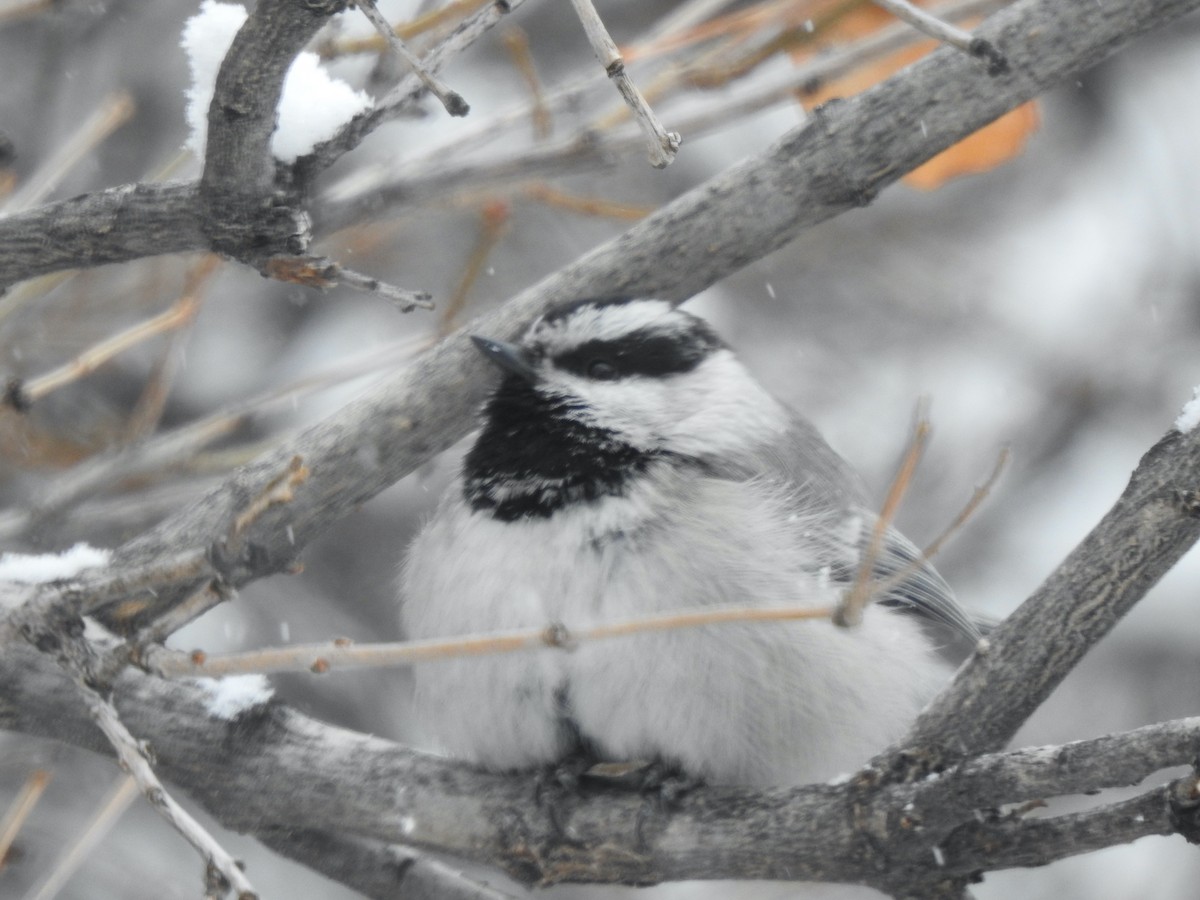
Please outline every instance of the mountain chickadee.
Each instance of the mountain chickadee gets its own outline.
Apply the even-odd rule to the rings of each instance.
[[[444,637],[561,623],[570,628],[713,605],[832,606],[851,581],[874,523],[854,474],[808,423],[765,392],[704,320],[657,300],[619,298],[571,302],[539,318],[518,345],[474,337],[479,349],[506,374],[483,410],[483,425],[456,481],[410,549],[402,574],[403,624],[410,638]],[[890,529],[873,574],[882,579],[911,568],[854,629],[825,621],[722,624],[580,643],[576,648],[439,661],[415,669],[417,711],[441,750],[496,770],[531,769],[583,752],[605,761],[656,760],[712,782],[781,786],[828,778],[857,766],[901,733],[945,674],[930,638],[906,607],[974,638],[978,633],[954,600],[946,584],[899,533]]]

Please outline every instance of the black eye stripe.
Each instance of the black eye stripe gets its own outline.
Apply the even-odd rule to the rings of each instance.
[[[587,377],[590,364],[601,360],[612,365],[618,378],[634,376],[659,377],[691,371],[721,343],[709,329],[697,327],[687,331],[666,333],[651,330],[635,331],[616,340],[592,340],[553,357],[554,364],[562,370]]]

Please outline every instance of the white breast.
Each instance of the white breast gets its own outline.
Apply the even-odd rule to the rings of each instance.
[[[572,651],[553,650],[422,664],[416,671],[418,710],[442,749],[497,769],[527,768],[555,761],[569,750],[565,716],[604,754],[617,760],[664,758],[712,781],[764,784],[800,783],[850,770],[891,739],[913,716],[940,675],[917,625],[883,608],[872,608],[860,629],[842,630],[827,621],[712,626],[585,643]],[[548,518],[506,523],[469,511],[459,498],[450,496],[411,549],[403,580],[405,629],[414,639],[563,623],[570,629],[678,609],[710,605],[832,605],[835,590],[819,583],[817,552],[804,536],[808,526],[769,485],[703,478],[662,465],[623,496],[567,508]]]

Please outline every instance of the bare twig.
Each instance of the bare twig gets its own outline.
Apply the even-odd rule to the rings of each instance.
[[[26,896],[26,900],[50,900],[58,894],[87,858],[95,847],[109,832],[137,795],[137,784],[131,776],[121,776],[98,806],[95,814],[72,843],[62,851],[45,876]]]
[[[467,296],[482,272],[488,260],[508,228],[510,213],[509,205],[502,200],[491,200],[483,204],[480,214],[478,234],[459,281],[441,313],[438,330],[439,336],[445,336],[457,327],[458,319],[466,305]]]
[[[944,47],[856,97],[830,107],[768,149],[682,196],[480,320],[477,328],[502,340],[517,338],[550,305],[575,296],[629,294],[679,301],[783,245],[808,228],[850,208],[863,205],[913,167],[1052,84],[1097,63],[1152,24],[1172,21],[1200,5],[1200,0],[1129,0],[1121,5],[1061,4],[1048,0],[1019,0],[980,25],[981,32],[1020,47],[1018,74],[991,79],[959,52]],[[450,336],[387,383],[297,437],[290,445],[254,463],[204,499],[118,549],[118,566],[162,553],[164,549],[210,541],[247,489],[270,478],[298,451],[314,473],[307,499],[265,517],[254,527],[253,542],[268,558],[291,557],[338,518],[465,435],[494,377],[465,335]],[[155,607],[166,607],[192,594],[194,583],[159,592]],[[895,129],[896,115],[919,115],[927,128]],[[278,569],[259,566],[241,570],[241,579]],[[1038,41],[1018,41],[1036,21]],[[362,446],[387,446],[387,454],[362,454]]]
[[[154,649],[176,631],[188,624],[215,607],[234,598],[237,594],[222,579],[214,579],[182,602],[140,629],[134,638],[128,642],[132,648],[131,657],[135,663],[141,665],[147,652],[144,648]]]
[[[51,779],[51,773],[43,769],[36,769],[30,774],[0,822],[0,872],[4,869],[9,851],[14,841]]]
[[[495,0],[452,0],[443,6],[426,12],[419,12],[415,19],[398,24],[392,30],[400,39],[409,40],[431,31],[451,24]],[[386,39],[378,35],[364,38],[339,37],[319,42],[317,52],[326,59],[338,56],[363,53],[378,53],[386,48]]]
[[[380,125],[411,108],[424,93],[426,87],[413,75],[402,80],[370,110],[356,116],[331,139],[317,146],[310,158],[312,172],[322,171],[347,152],[351,150]],[[521,5],[525,0],[493,0],[467,17],[444,39],[425,55],[423,64],[427,72],[437,72],[451,58],[470,46],[504,17]]]
[[[322,289],[326,289],[340,285],[364,292],[377,294],[390,302],[401,312],[410,312],[416,308],[433,309],[431,295],[424,291],[414,291],[398,287],[349,269],[330,259],[312,256],[281,256],[270,259],[265,266],[265,273],[278,280]]]
[[[39,203],[55,189],[77,164],[109,136],[132,117],[136,109],[132,96],[123,90],[106,96],[97,108],[52,156],[44,162],[25,184],[0,205],[0,213],[9,214],[23,211]]]
[[[1008,61],[993,43],[983,38],[976,37],[968,32],[905,0],[872,0],[875,4],[933,38],[962,50],[973,56],[985,59],[989,65],[989,74],[1000,75],[1008,70]]]
[[[503,136],[531,116],[530,104],[522,104],[483,121],[479,127],[398,166],[380,166],[359,171],[327,189],[319,202],[323,227],[340,228],[387,210],[447,200],[447,192],[501,190],[511,181],[588,171],[612,163],[625,154],[641,151],[645,139],[637,127],[617,127],[624,122],[614,117],[607,123],[610,130],[597,133],[595,125],[546,147],[522,151],[514,156],[449,166],[445,158],[464,145],[484,146]],[[805,64],[770,74],[711,99],[702,109],[678,114],[680,130],[698,136],[734,126],[742,119],[779,103],[794,104],[797,91],[810,92],[829,79],[837,77],[869,60],[917,42],[914,29],[900,23]],[[938,7],[941,14],[954,20],[1001,6],[1002,0],[963,0]],[[587,86],[586,81],[550,92],[544,101],[552,112],[579,101]]]
[[[1200,537],[1200,502],[1194,488],[1199,479],[1200,434],[1171,431],[1143,456],[1120,499],[1037,591],[989,635],[987,652],[977,652],[957,671],[954,682],[922,712],[903,746],[921,749],[920,757],[938,763],[1002,747],[1079,660]]]
[[[89,713],[110,743],[120,763],[154,809],[200,853],[209,868],[216,871],[236,892],[238,900],[255,900],[258,895],[244,874],[239,864],[192,816],[183,809],[165,789],[152,768],[145,746],[133,736],[121,721],[114,706],[96,691],[80,682],[79,689]]]
[[[417,180],[389,179],[387,171],[382,168],[358,174],[333,187],[324,199],[321,222],[324,227],[333,230],[352,226],[396,206],[421,204],[433,200],[439,202],[462,202],[454,196],[465,190],[493,192],[509,184],[610,166],[614,161],[611,153],[597,141],[576,138],[477,161],[469,160],[457,165],[435,165]],[[643,145],[640,135],[635,135],[630,143],[639,148]]]
[[[7,251],[0,255],[0,289],[17,281],[67,269],[76,269],[168,253],[208,249],[209,241],[203,231],[196,184],[142,184],[109,188],[41,206],[0,218],[0,238]],[[0,308],[0,316],[9,314],[13,307],[6,302]]]
[[[146,670],[167,677],[220,676],[238,674],[310,671],[321,675],[335,668],[348,670],[413,664],[456,657],[500,654],[548,648],[569,648],[581,643],[623,637],[642,633],[701,627],[727,623],[767,623],[829,619],[833,612],[828,608],[777,607],[773,608],[736,606],[683,610],[656,616],[641,617],[574,630],[559,622],[543,628],[529,628],[488,634],[399,642],[356,645],[347,640],[210,656],[201,651],[185,654],[159,647],[148,648],[140,654]]]
[[[359,7],[386,42],[394,55],[401,60],[408,69],[416,75],[425,89],[435,96],[450,115],[458,117],[465,116],[469,111],[469,106],[461,95],[446,86],[431,72],[424,68],[420,60],[413,54],[379,11],[374,0],[360,0]]]
[[[141,439],[155,430],[162,416],[172,384],[178,369],[182,363],[184,346],[189,324],[194,321],[203,300],[203,289],[219,268],[222,259],[214,254],[207,254],[188,270],[183,291],[183,296],[177,305],[182,304],[186,298],[193,298],[195,307],[190,321],[170,331],[166,343],[129,417],[123,443],[129,443]]]
[[[657,118],[642,94],[626,73],[622,57],[590,0],[571,0],[597,58],[631,110],[646,139],[651,163],[655,168],[664,168],[673,161],[681,142],[681,136],[675,132],[668,132]]]
[[[728,6],[732,4],[733,0],[687,0],[677,4],[661,19],[644,32],[639,41],[639,45],[652,44],[668,36],[696,25]]]
[[[907,450],[897,474],[893,479],[884,503],[874,523],[870,539],[859,561],[855,579],[840,601],[834,616],[835,624],[848,627],[861,623],[862,612],[874,592],[871,578],[887,532],[893,523],[923,453],[930,431],[930,423],[919,413]]]
[[[870,597],[883,596],[901,584],[937,555],[951,536],[967,522],[989,495],[1007,464],[1010,454],[1006,446],[1001,451],[991,473],[983,483],[975,488],[971,496],[963,508],[935,539],[922,550],[918,557],[882,581],[873,582],[870,586]]]
[[[203,418],[122,449],[115,454],[94,457],[61,475],[25,509],[0,512],[0,541],[24,533],[83,500],[130,477],[184,466],[209,444],[233,432],[244,422],[254,416],[294,401],[298,397],[396,366],[410,358],[419,346],[419,340],[410,338],[385,347],[380,350],[251,397]]]
[[[536,140],[544,140],[551,135],[551,114],[545,99],[544,91],[536,70],[526,31],[516,26],[510,26],[503,31],[501,38],[513,61],[515,67],[521,75],[530,91],[531,99],[530,117],[533,127],[533,135]]]
[[[984,482],[976,487],[967,503],[959,513],[935,539],[923,549],[922,556],[928,560],[937,555],[950,537],[970,518],[989,495],[1009,462],[1011,454],[1008,447],[1003,447],[998,455],[992,470]]]
[[[5,400],[14,408],[21,410],[56,390],[94,372],[114,357],[148,339],[181,327],[190,322],[198,310],[198,300],[194,295],[187,293],[167,310],[93,346],[66,364],[50,372],[22,384],[10,382]]]
[[[526,186],[525,191],[526,195],[544,204],[586,215],[637,221],[652,213],[653,209],[649,207],[616,202],[599,197],[578,196],[555,188],[543,181]]]

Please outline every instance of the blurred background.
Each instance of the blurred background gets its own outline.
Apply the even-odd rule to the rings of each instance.
[[[836,218],[693,299],[773,392],[809,415],[882,499],[924,399],[935,434],[899,523],[920,544],[942,531],[1008,446],[1013,460],[987,501],[936,562],[967,606],[1000,618],[1022,601],[1112,504],[1141,455],[1166,431],[1200,379],[1200,122],[1200,19],[1139,40],[1113,59],[1043,98],[1012,159],[932,189],[897,184],[868,207]],[[616,135],[598,123],[621,109],[567,4],[532,0],[443,72],[473,109],[455,121],[434,104],[382,128],[322,178],[314,205],[318,252],[394,284],[433,292],[440,311],[402,315],[379,296],[278,284],[240,266],[196,256],[160,258],[24,282],[0,298],[0,376],[32,382],[137,324],[167,314],[154,336],[119,349],[98,368],[41,395],[27,414],[0,409],[0,551],[50,552],[83,540],[110,548],[196,497],[236,466],[339,407],[444,332],[505,299],[804,121],[804,108],[793,95],[747,115],[755,91],[836,52],[852,35],[825,7],[798,13],[799,3],[726,4],[722,13],[785,12],[762,28],[800,27],[816,36],[722,87],[673,93],[655,109],[685,140],[673,166],[652,170],[637,142],[614,140],[608,155],[564,152],[513,176],[502,164],[584,134]],[[129,181],[195,177],[199,163],[181,152],[189,70],[178,36],[199,5],[191,0],[3,2],[0,23],[0,213]],[[394,576],[407,543],[453,473],[461,449],[449,452],[340,522],[304,554],[304,574],[261,581],[176,636],[173,645],[213,652],[333,638],[398,639]],[[1023,729],[1017,744],[1061,743],[1195,713],[1200,689],[1200,623],[1189,611],[1200,567],[1192,554],[1100,645]],[[0,875],[0,897],[25,897],[92,820],[122,776],[109,760],[22,735],[0,734],[0,812],[37,768],[52,777]],[[1178,838],[1149,840],[1034,870],[992,874],[976,889],[979,898],[1193,898],[1200,870],[1196,852]],[[183,841],[136,798],[58,896],[66,898],[194,898],[202,865]],[[281,696],[312,716],[358,730],[420,743],[408,713],[404,670],[273,677]],[[670,52],[636,52],[687,4],[660,0],[601,0],[597,6],[643,87],[667,70]],[[240,837],[219,832],[266,897],[344,898],[354,895]],[[319,40],[332,73],[377,95],[393,76],[389,61],[353,48],[371,29],[350,13]],[[579,85],[552,113],[548,135],[531,122],[529,70],[547,94]],[[391,21],[413,20],[438,4],[381,3]],[[677,124],[723,104],[717,124],[689,132]],[[187,450],[146,457],[164,434],[188,439]]]

